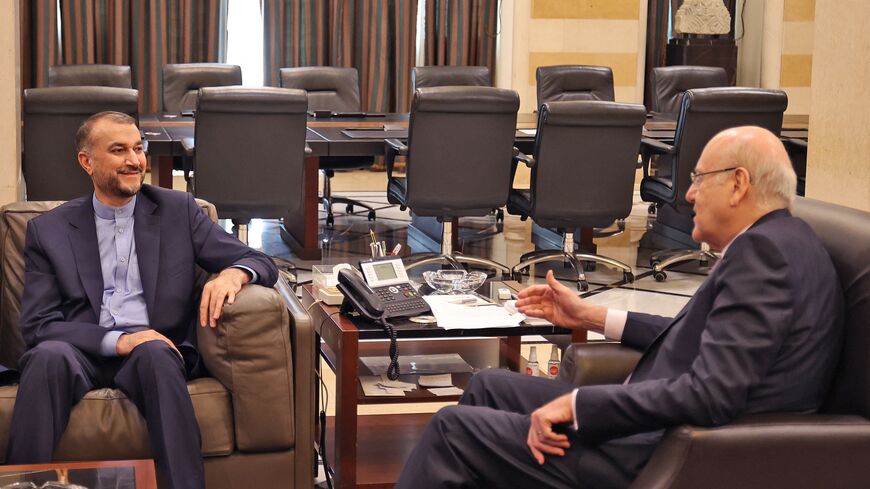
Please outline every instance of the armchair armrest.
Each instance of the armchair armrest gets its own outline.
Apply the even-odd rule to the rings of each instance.
[[[534,156],[524,154],[516,148],[514,148],[513,163],[523,162],[528,168],[533,168],[536,164]]]
[[[682,426],[670,431],[656,449],[647,465],[631,486],[632,489],[666,488],[683,489],[703,487],[707,489],[739,488],[745,489],[840,487],[864,487],[870,479],[870,464],[855,462],[860,459],[866,460],[870,449],[870,420],[857,416],[778,414],[767,414],[746,417],[724,426],[713,428]]]
[[[274,451],[291,449],[296,443],[295,408],[297,401],[294,391],[294,365],[292,357],[290,332],[288,326],[290,319],[288,310],[277,290],[256,285],[247,285],[240,291],[234,304],[225,304],[222,316],[216,328],[197,328],[197,339],[202,358],[211,375],[221,382],[230,393],[233,407],[236,444],[240,451]]]
[[[633,370],[640,358],[641,353],[616,343],[592,343],[586,344],[576,343],[569,346],[563,357],[558,379],[579,386],[622,383]]]
[[[185,156],[192,157],[195,155],[195,142],[194,138],[190,137],[185,137],[181,139],[181,144],[185,154]]]
[[[395,138],[390,138],[385,140],[385,167],[387,172],[388,178],[392,178],[393,165],[397,156],[407,156],[408,152],[408,146]]]
[[[650,162],[654,154],[655,155],[674,155],[676,151],[674,145],[665,143],[665,142],[647,137],[642,137],[640,150],[641,160],[641,164],[643,168],[643,174],[644,178],[648,178],[650,176],[649,171]],[[671,160],[673,166],[673,158]]]

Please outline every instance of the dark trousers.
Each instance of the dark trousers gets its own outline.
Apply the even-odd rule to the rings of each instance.
[[[572,445],[563,456],[546,456],[543,466],[537,463],[526,444],[530,423],[530,413],[550,401],[573,390],[574,386],[560,381],[526,376],[503,370],[492,369],[479,372],[472,377],[458,405],[442,408],[431,419],[420,442],[407,460],[396,489],[448,488],[614,488],[628,487],[634,474],[597,447],[583,447],[571,432],[574,428],[566,427]]]
[[[146,421],[152,449],[159,469],[174,489],[204,489],[200,434],[186,385],[186,374],[182,359],[163,341],[152,341],[141,344],[125,358],[92,358],[66,342],[44,341],[25,353],[20,362],[22,374],[14,408],[6,457],[7,464],[46,463],[52,460],[54,451],[67,425],[72,407],[90,390],[103,387],[118,388],[136,405]]]

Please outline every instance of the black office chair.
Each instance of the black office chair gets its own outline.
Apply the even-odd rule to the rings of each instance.
[[[700,88],[725,87],[729,85],[725,69],[720,67],[696,66],[668,66],[653,68],[650,78],[650,82],[652,94],[651,105],[651,111],[669,114],[676,117],[680,109],[683,96],[686,90]]]
[[[89,64],[81,65],[58,65],[49,67],[48,87],[74,86],[100,86],[132,89],[131,67],[126,65]]]
[[[737,87],[689,89],[683,97],[672,145],[666,142],[643,138],[641,150],[644,164],[644,175],[640,188],[642,200],[651,202],[659,208],[664,205],[672,206],[678,213],[690,215],[693,206],[684,199],[691,183],[690,174],[697,162],[704,147],[711,138],[721,131],[733,127],[751,125],[767,129],[778,136],[781,130],[783,113],[789,102],[784,91]],[[666,278],[665,269],[677,263],[697,260],[703,265],[718,259],[703,242],[699,250],[671,250],[653,254],[650,261],[655,279],[663,282]],[[669,155],[670,170],[667,177],[650,174],[649,167],[650,158],[655,155]]]
[[[195,136],[195,149],[186,141],[188,152],[194,156],[193,194],[198,197],[209,200],[217,209],[220,218],[231,219],[238,227],[239,239],[247,243],[247,225],[252,218],[281,218],[303,211],[304,187],[304,156],[310,151],[305,143],[307,99],[304,91],[270,87],[207,87],[199,90]]]
[[[512,276],[519,281],[521,271],[534,264],[549,261],[568,262],[577,272],[579,290],[589,290],[581,262],[588,261],[601,263],[622,270],[625,282],[633,282],[632,266],[604,256],[574,252],[573,231],[580,228],[602,228],[628,216],[632,207],[636,162],[646,111],[642,105],[597,101],[565,101],[544,103],[539,109],[534,156],[519,154],[514,159],[531,167],[531,190],[512,190],[507,205],[508,212],[524,219],[530,217],[540,226],[557,229],[564,234],[563,250],[543,250],[524,254],[512,271]]]
[[[509,163],[512,156],[519,97],[515,91],[489,87],[437,87],[416,89],[412,103],[407,146],[394,139],[386,140],[386,165],[388,177],[388,201],[421,216],[436,217],[443,222],[441,252],[415,254],[407,259],[408,269],[426,263],[445,262],[455,268],[461,268],[460,262],[499,270],[505,275],[510,271],[506,266],[493,261],[454,253],[451,242],[453,232],[451,219],[466,216],[483,216],[506,204],[511,183],[511,167]],[[406,178],[393,175],[394,160],[399,155],[406,155]]]
[[[308,91],[308,111],[358,112],[361,110],[360,96],[357,70],[353,68],[327,67],[280,68],[281,87],[300,89]],[[353,214],[355,206],[368,209],[367,220],[373,220],[377,217],[373,207],[357,200],[343,197],[333,197],[331,189],[331,181],[336,171],[343,171],[371,167],[375,161],[373,157],[357,156],[339,157],[320,157],[319,162],[320,169],[324,174],[324,186],[321,201],[327,213],[326,222],[327,228],[334,228],[333,204],[346,204],[347,215]]]
[[[492,86],[491,78],[489,68],[485,66],[420,66],[412,69],[412,88],[415,92],[418,88],[438,87],[443,86]]]
[[[242,76],[240,66],[217,63],[189,63],[185,64],[165,64],[162,71],[163,89],[163,112],[178,113],[196,109],[199,88],[242,85]]]
[[[614,101],[614,86],[612,70],[608,67],[598,66],[572,65],[538,67],[536,71],[537,93],[537,108],[546,102],[559,101],[590,100]]]
[[[801,138],[783,138],[783,142],[797,176],[797,187],[796,192],[798,196],[805,196],[806,180],[807,171],[806,164],[808,148],[808,140]]]
[[[91,180],[76,160],[75,135],[81,123],[93,114],[103,111],[119,111],[138,118],[138,90],[109,87],[81,86],[75,87],[33,88],[24,90],[23,105],[23,146],[22,168],[26,190],[26,199],[31,201],[68,200],[86,195],[94,190]]]

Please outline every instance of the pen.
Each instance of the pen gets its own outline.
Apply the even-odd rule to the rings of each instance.
[[[401,243],[398,243],[393,249],[390,254],[392,256],[397,256],[400,251],[402,247]]]
[[[385,257],[386,255],[386,243],[385,241],[381,241],[380,244],[380,255],[381,257]]]

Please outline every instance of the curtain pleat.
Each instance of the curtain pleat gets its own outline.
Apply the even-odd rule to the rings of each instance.
[[[133,84],[140,92],[140,111],[155,112],[161,110],[162,68],[166,63],[223,62],[226,58],[226,42],[227,0],[20,0],[22,7],[22,82],[25,87],[47,85],[48,67],[57,64],[114,64],[131,65],[133,73]],[[56,14],[59,3],[60,9],[61,44],[57,36],[58,20]],[[58,43],[63,47],[58,52]]]
[[[362,109],[369,111],[408,111],[410,72],[415,63],[415,52],[417,0],[263,0],[262,6],[264,19],[264,79],[268,85],[279,86],[279,69],[283,67],[310,66],[331,66],[356,67],[359,71]]]
[[[425,4],[425,54],[424,65],[448,65],[485,66],[489,67],[492,79],[495,79],[495,63],[498,8],[498,0],[423,0]]]

